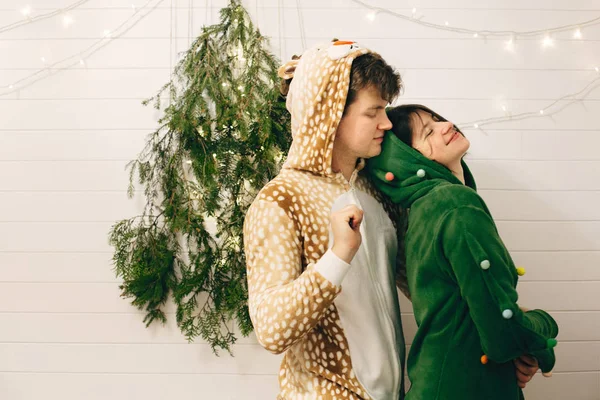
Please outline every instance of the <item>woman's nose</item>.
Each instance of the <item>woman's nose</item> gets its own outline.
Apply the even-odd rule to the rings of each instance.
[[[442,127],[442,133],[445,134],[446,134],[452,131],[453,130],[454,124],[448,121],[443,121],[442,123],[441,121]]]

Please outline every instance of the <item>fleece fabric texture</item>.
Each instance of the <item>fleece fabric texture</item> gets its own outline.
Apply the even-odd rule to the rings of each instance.
[[[530,354],[536,357],[543,372],[551,371],[555,363],[554,347],[559,328],[553,318],[542,310],[523,311],[519,308],[516,288],[518,279],[517,270],[499,235],[493,219],[483,199],[477,194],[475,182],[466,164],[462,162],[465,178],[464,185],[445,167],[427,158],[400,140],[391,132],[386,132],[381,155],[368,161],[367,169],[376,187],[409,212],[405,246],[408,282],[418,329],[408,357],[407,366],[411,387],[407,395],[406,400],[443,400],[450,399],[473,400],[502,400],[523,399],[523,394],[517,384],[515,369],[512,360],[524,354]]]
[[[293,141],[286,162],[278,175],[261,190],[249,209],[244,222],[244,243],[247,266],[249,310],[258,342],[271,352],[284,355],[278,376],[280,385],[279,400],[368,400],[401,400],[404,394],[403,387],[405,346],[400,319],[400,312],[394,280],[397,236],[392,220],[399,220],[392,204],[387,200],[388,209],[384,209],[383,195],[377,193],[363,174],[364,161],[360,160],[349,182],[341,172],[332,171],[333,144],[346,101],[353,60],[371,51],[352,42],[335,42],[316,46],[306,51],[297,63],[294,73],[287,68],[285,78],[293,77],[286,104],[291,116]],[[369,211],[361,227],[364,251],[369,237],[375,236],[378,242],[385,238],[391,242],[380,254],[376,250],[384,247],[374,243],[369,247],[373,260],[391,260],[354,265],[367,258],[355,257],[351,267],[328,250],[330,246],[329,218],[334,206],[351,198],[360,201]],[[334,282],[327,278],[342,270],[348,271],[342,282]]]

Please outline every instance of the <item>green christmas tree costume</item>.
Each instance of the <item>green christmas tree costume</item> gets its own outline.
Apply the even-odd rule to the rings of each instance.
[[[407,366],[411,385],[407,400],[459,399],[464,400],[502,400],[523,399],[523,394],[517,384],[515,368],[512,360],[524,354],[536,356],[543,372],[551,371],[555,363],[554,349],[559,328],[553,318],[542,310],[522,311],[517,304],[517,270],[499,235],[489,210],[477,192],[475,182],[466,164],[462,162],[466,184],[462,184],[447,168],[427,158],[397,138],[392,132],[388,132],[383,143],[381,155],[369,160],[367,168],[376,186],[395,202],[409,209],[408,229],[405,237],[407,274],[418,329],[409,354]]]

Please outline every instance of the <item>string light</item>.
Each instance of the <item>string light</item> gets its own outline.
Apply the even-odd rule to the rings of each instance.
[[[569,25],[542,31],[514,32],[510,31],[475,31],[466,29],[450,27],[448,21],[445,21],[444,26],[429,23],[413,19],[418,9],[412,8],[413,20],[409,17],[381,8],[368,6],[364,2],[352,0],[374,10],[366,18],[374,20],[378,12],[385,12],[429,27],[462,33],[471,33],[475,39],[481,34],[484,36],[502,36],[506,37],[507,34],[512,34],[511,39],[507,41],[507,49],[513,50],[516,37],[539,35],[542,33],[546,34],[542,43],[545,47],[552,46],[554,42],[550,35],[551,32],[558,32],[577,27],[573,35],[574,38],[581,38],[581,30],[579,26],[588,26],[600,22],[600,17],[574,25]],[[473,128],[479,128],[480,125],[498,122],[507,119],[497,118],[492,118],[476,123],[472,123]],[[509,119],[519,119],[531,117],[533,113],[522,113]],[[25,15],[31,14],[31,9],[28,5],[27,7],[20,11]],[[569,95],[555,101],[551,106],[561,101],[577,95]],[[550,108],[550,105],[544,109],[539,110],[538,115],[544,115],[546,110]],[[11,27],[1,27],[0,32],[10,29],[14,29]],[[122,35],[134,26],[131,26],[118,35]],[[161,0],[152,8],[154,9],[165,0]],[[79,64],[84,65],[84,61],[80,57]],[[78,6],[89,0],[87,0],[76,3]],[[570,101],[579,101],[583,98],[575,98]],[[12,84],[7,87],[12,90],[15,86]],[[594,67],[595,72],[599,72],[599,67]],[[508,109],[503,104],[503,112]],[[151,0],[141,8],[147,7]],[[136,10],[135,6],[132,3],[132,9]],[[95,49],[90,55],[99,50]],[[125,23],[115,30],[116,31],[124,25]],[[42,61],[45,62],[45,58],[42,57]],[[60,62],[67,60],[73,57],[70,57]],[[591,83],[597,82],[598,78]],[[226,82],[222,84],[226,87]],[[552,115],[550,111],[547,115]],[[67,19],[66,15],[63,22]],[[216,154],[212,156],[216,158]],[[110,35],[110,30],[107,34]],[[61,69],[68,69],[68,67]],[[2,95],[7,93],[0,93]],[[144,17],[148,14],[147,12]]]
[[[28,17],[31,13],[31,7],[28,5],[25,6],[25,7],[21,9],[21,14],[26,17]]]
[[[103,38],[98,40],[83,50],[79,51],[75,54],[65,58],[20,79],[9,85],[9,90],[5,90],[0,93],[0,96],[4,96],[29,86],[58,72],[70,69],[74,66],[79,64],[83,61],[82,57],[88,57],[94,54],[101,49],[112,42]],[[149,0],[137,12],[122,23],[113,30],[114,37],[119,37],[126,33],[138,24],[142,20],[166,0]],[[72,8],[90,0],[82,0],[71,6]],[[10,29],[5,27],[5,30],[0,29],[0,33]],[[135,21],[131,22],[135,17]],[[50,74],[48,72],[50,67]]]
[[[73,18],[70,16],[69,15],[65,15],[63,18],[63,26],[65,27],[69,27],[73,22]]]
[[[370,22],[372,22],[374,21],[376,17],[376,12],[374,11],[372,11],[368,13],[366,17]]]
[[[554,44],[554,42],[552,38],[548,35],[546,35],[543,40],[542,43],[543,47],[552,47]]]
[[[509,40],[505,42],[505,50],[510,51],[508,52],[513,52],[514,50],[514,40],[515,39],[511,38]]]
[[[105,37],[109,37],[107,38],[111,37],[111,31],[109,30],[104,30],[103,32],[103,36]]]
[[[381,13],[385,13],[426,27],[449,31],[459,33],[472,35],[478,33],[485,36],[504,37],[512,35],[516,38],[530,37],[559,32],[571,31],[574,29],[580,29],[587,26],[595,25],[600,23],[600,17],[573,24],[559,26],[549,29],[526,31],[498,31],[492,30],[478,31],[471,29],[447,26],[428,22],[415,18],[417,9],[413,7],[411,16],[396,12],[386,8],[371,5],[361,0],[353,0],[351,1],[371,10]]]
[[[62,15],[66,12],[78,7],[91,0],[80,0],[66,7],[54,10],[54,11],[44,14],[37,15],[33,17],[31,16],[32,10],[30,6],[28,5],[19,11],[26,17],[24,20],[19,21],[0,27],[0,33],[2,33],[19,27],[25,25],[37,22],[58,15]]]
[[[554,101],[538,111],[532,112],[526,112],[514,115],[510,115],[505,117],[495,117],[462,123],[457,123],[458,126],[473,126],[476,124],[479,126],[494,124],[509,121],[515,121],[538,117],[551,116],[561,111],[570,105],[586,99],[589,94],[600,85],[600,77],[596,77],[578,92],[566,95]]]

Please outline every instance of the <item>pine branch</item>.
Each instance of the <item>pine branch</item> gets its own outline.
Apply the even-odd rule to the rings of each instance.
[[[127,195],[134,196],[136,184],[142,187],[147,202],[141,215],[117,222],[110,231],[109,240],[114,249],[113,261],[116,275],[122,279],[121,295],[132,299],[132,304],[146,311],[144,322],[148,325],[155,321],[166,322],[164,308],[169,300],[176,305],[176,322],[189,342],[198,337],[210,343],[216,355],[220,348],[230,353],[237,338],[232,331],[231,321],[235,322],[243,336],[253,331],[246,303],[248,297],[242,232],[245,213],[260,188],[275,176],[291,143],[288,114],[276,88],[278,60],[269,52],[267,40],[253,25],[246,11],[237,0],[221,10],[220,23],[206,27],[174,69],[171,79],[152,97],[142,103],[164,111],[158,128],[149,135],[146,145],[136,160],[127,165],[131,177]]]

